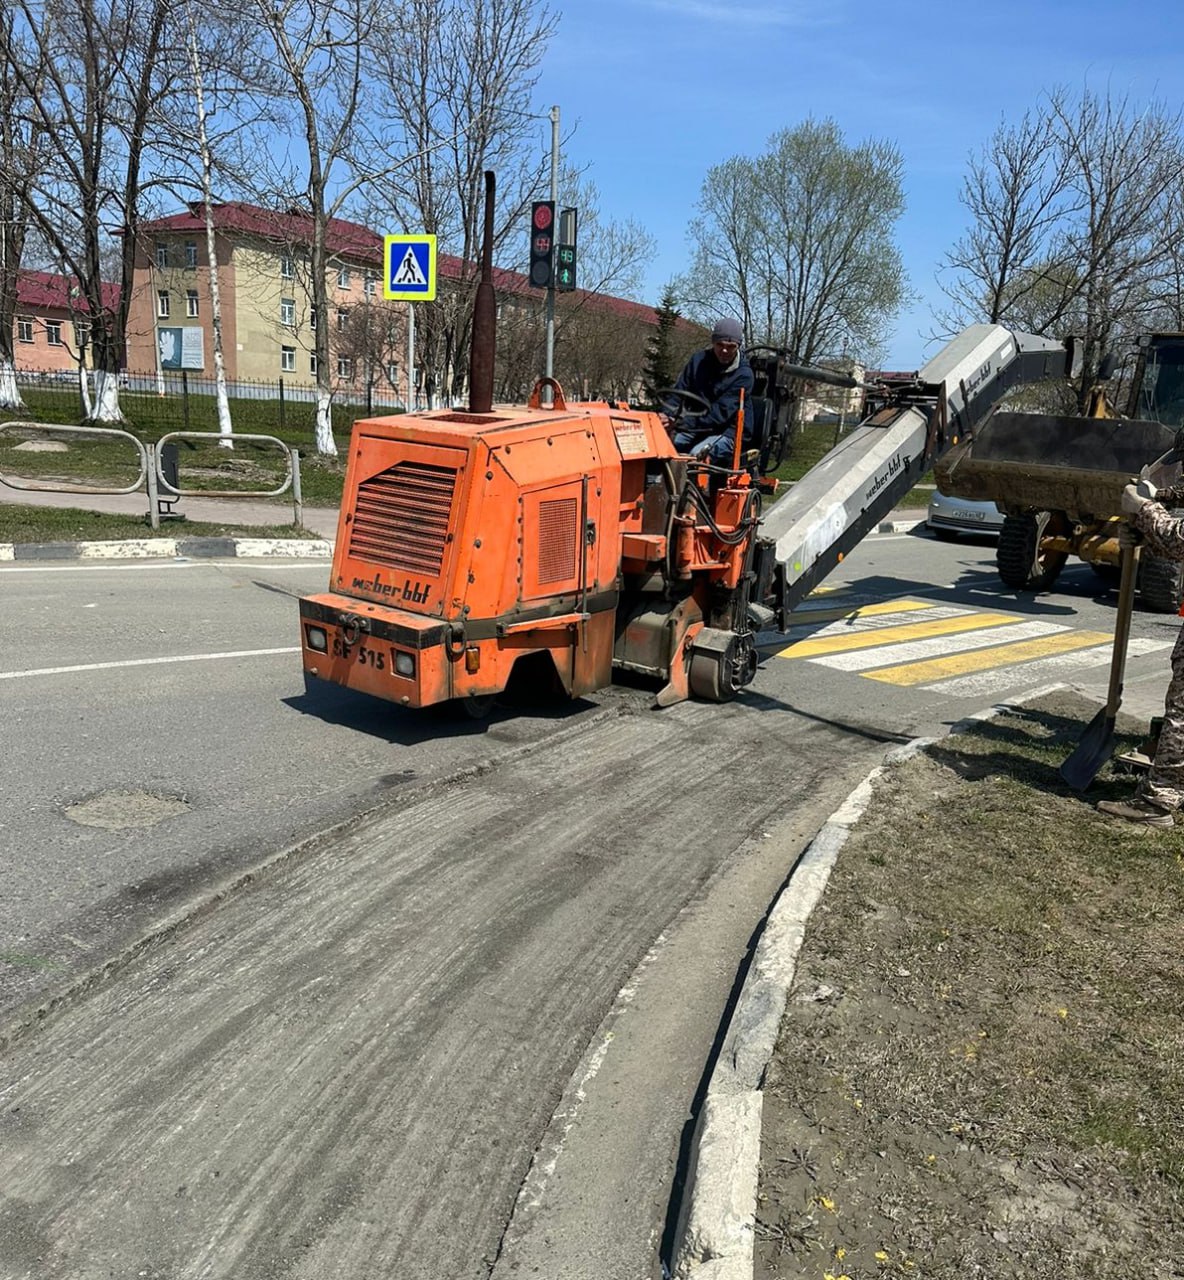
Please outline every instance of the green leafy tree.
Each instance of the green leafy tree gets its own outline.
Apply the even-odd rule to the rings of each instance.
[[[690,316],[708,322],[722,311],[736,314],[751,342],[785,346],[806,362],[836,351],[860,350],[870,359],[882,345],[888,325],[910,294],[893,230],[904,209],[903,160],[895,145],[871,139],[850,147],[835,122],[811,120],[774,134],[760,157],[736,156],[709,170],[689,233],[694,250],[693,267],[679,288]]]

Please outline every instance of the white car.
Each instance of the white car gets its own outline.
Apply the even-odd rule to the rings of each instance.
[[[949,540],[960,534],[976,534],[997,536],[1003,524],[1003,515],[993,501],[979,501],[950,497],[935,489],[929,504],[926,525],[940,539]]]

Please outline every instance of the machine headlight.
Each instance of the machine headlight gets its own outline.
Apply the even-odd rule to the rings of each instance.
[[[415,676],[415,659],[413,654],[405,652],[396,652],[394,660],[395,671],[400,676],[411,678]]]
[[[322,653],[327,652],[327,633],[323,628],[310,626],[306,626],[306,633],[307,643],[309,648]]]

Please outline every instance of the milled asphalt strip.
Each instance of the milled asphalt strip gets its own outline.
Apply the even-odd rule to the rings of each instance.
[[[485,757],[390,795],[334,824],[261,858],[258,863],[198,892],[191,899],[149,927],[140,936],[86,972],[72,978],[57,990],[10,1010],[0,1010],[0,1053],[21,1039],[49,1017],[61,1011],[93,987],[121,972],[141,955],[167,941],[191,922],[201,919],[228,897],[265,879],[299,857],[314,856],[318,850],[385,809],[406,806],[414,800],[482,776],[504,765],[588,732],[589,727],[617,718],[621,712],[609,706],[580,715],[575,722],[530,742],[513,746],[500,755]]]
[[[752,1280],[764,1078],[774,1050],[810,914],[821,898],[839,852],[872,799],[874,783],[886,770],[941,740],[930,736],[892,748],[828,820],[799,859],[771,910],[738,1000],[697,1121],[673,1258],[674,1280]],[[1067,688],[1062,682],[1029,691],[956,722],[942,737],[955,735],[1010,708]]]

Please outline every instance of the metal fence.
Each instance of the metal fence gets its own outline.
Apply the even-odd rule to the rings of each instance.
[[[134,420],[137,407],[162,427],[184,430],[216,425],[216,379],[187,371],[125,372],[119,375],[121,408]],[[239,406],[231,412],[258,425],[265,415],[279,428],[312,426],[318,389],[306,383],[280,379],[272,380],[237,379],[227,383],[228,398]],[[78,370],[16,370],[16,383],[38,413],[48,404],[66,417],[83,418],[84,412]],[[347,426],[359,417],[406,411],[405,398],[384,380],[361,386],[342,384],[333,390],[332,410],[336,425]],[[93,374],[89,371],[91,393],[93,401]]]
[[[145,442],[125,430],[19,420],[0,422],[0,436],[13,435],[28,437],[62,437],[129,445],[135,454],[138,476],[131,484],[122,485],[76,482],[59,478],[46,480],[0,472],[0,485],[12,490],[101,495],[122,495],[145,490],[149,503],[148,514],[152,529],[159,530],[161,516],[171,514],[171,504],[185,496],[227,499],[272,498],[291,492],[293,507],[293,523],[299,528],[303,522],[303,504],[298,451],[274,436],[236,432],[227,437],[215,433],[180,431],[170,432],[156,442]],[[276,449],[285,463],[286,473],[278,485],[271,488],[245,489],[184,489],[180,487],[176,440],[222,445],[228,442],[261,444]]]

